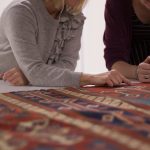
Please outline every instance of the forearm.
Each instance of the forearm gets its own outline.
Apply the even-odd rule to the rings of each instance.
[[[58,63],[53,64],[53,66],[65,69],[70,69],[68,70],[74,71],[76,67],[77,63],[77,59],[75,60],[74,60],[70,58],[66,59],[62,60],[64,59],[60,59],[60,61],[56,62]],[[51,64],[50,63],[50,65],[51,65]]]
[[[81,74],[80,79],[80,86],[91,85],[102,86],[107,85],[111,87],[119,85],[123,83],[125,83],[129,85],[131,85],[130,81],[127,79],[117,71],[115,70],[111,70],[111,71],[103,73],[97,74],[91,75],[93,74]]]
[[[91,85],[93,83],[91,81],[93,76],[89,74],[86,74],[82,73],[80,77],[80,86]]]
[[[123,61],[117,61],[117,62],[113,64],[112,69],[114,69],[118,71],[123,75],[128,78],[133,79],[137,79],[137,66],[133,65],[131,65]]]

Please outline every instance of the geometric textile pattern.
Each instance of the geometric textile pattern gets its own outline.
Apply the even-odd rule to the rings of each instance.
[[[0,150],[150,150],[150,84],[137,84],[133,86],[122,86],[113,88],[103,87],[96,87],[76,89],[77,88],[66,88],[30,91],[13,92],[0,94]]]

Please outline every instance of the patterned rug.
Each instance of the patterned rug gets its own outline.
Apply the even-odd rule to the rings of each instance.
[[[113,88],[106,88],[108,87],[101,88],[95,87],[78,89],[72,88],[31,91],[12,92],[10,93],[0,94],[0,150],[150,150],[150,84],[137,84],[134,86],[125,86]]]

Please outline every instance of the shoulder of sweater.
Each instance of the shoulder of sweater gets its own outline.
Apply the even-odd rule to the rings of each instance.
[[[13,14],[22,15],[26,15],[30,14],[31,15],[29,16],[34,15],[34,7],[30,0],[15,0],[11,2],[5,9],[2,14],[2,17],[6,17],[8,15],[15,15]]]

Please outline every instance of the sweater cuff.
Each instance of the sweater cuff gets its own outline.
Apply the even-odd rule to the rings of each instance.
[[[74,72],[70,71],[69,75],[70,74],[67,78],[67,75],[65,81],[66,79],[66,83],[68,83],[68,86],[78,87],[76,88],[80,87],[80,82],[81,72]],[[69,78],[69,76],[70,76],[70,77]]]

